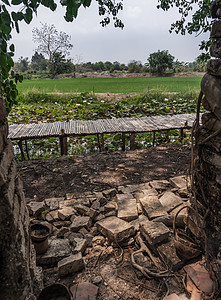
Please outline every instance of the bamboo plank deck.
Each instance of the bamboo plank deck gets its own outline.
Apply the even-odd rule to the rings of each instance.
[[[177,115],[171,115],[134,118],[102,119],[93,121],[93,120],[86,121],[72,120],[68,122],[41,123],[39,124],[20,124],[18,125],[14,124],[9,126],[9,138],[12,140],[25,140],[39,138],[57,137],[64,136],[73,136],[92,135],[108,133],[134,133],[147,132],[187,128],[191,128],[195,119],[195,114],[181,114]],[[62,135],[60,130],[64,130]]]
[[[132,144],[136,133],[149,132],[153,132],[154,136],[156,131],[161,131],[165,130],[167,131],[175,129],[179,129],[182,135],[183,129],[191,129],[196,118],[196,114],[179,114],[177,115],[166,115],[160,116],[124,118],[90,120],[86,121],[76,120],[71,120],[67,122],[42,123],[34,124],[20,124],[18,125],[14,124],[9,126],[9,138],[12,140],[19,140],[21,152],[22,152],[22,141],[25,141],[33,139],[40,139],[52,137],[58,137],[62,146],[66,145],[65,138],[72,136],[76,136],[97,135],[100,150],[103,150],[104,146],[103,135],[111,133],[122,133],[122,140],[125,144],[125,134],[128,133],[132,136],[131,141]],[[99,135],[101,135],[102,143],[102,147],[100,144]],[[61,149],[61,153],[65,154],[67,150]],[[123,144],[123,149],[126,147]]]

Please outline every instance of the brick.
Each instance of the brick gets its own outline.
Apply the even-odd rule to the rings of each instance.
[[[167,243],[163,243],[157,246],[157,249],[161,254],[164,258],[166,263],[169,267],[171,269],[175,271],[181,268],[183,265],[184,264],[181,259],[177,256],[176,249],[175,247],[173,238],[171,237],[168,241]]]
[[[65,258],[58,262],[58,271],[60,276],[66,276],[77,272],[81,270],[85,267],[82,255],[81,253],[78,253],[74,255],[70,255],[69,257]]]
[[[70,220],[73,215],[75,215],[76,211],[76,210],[71,207],[65,207],[59,210],[58,211],[58,217],[62,220]]]
[[[182,204],[183,204],[182,198],[178,196],[173,193],[174,192],[166,191],[163,196],[159,198],[160,203],[163,205],[164,209],[168,212],[172,211],[172,210]]]
[[[64,201],[64,197],[59,197],[61,198],[49,198],[45,199],[45,203],[47,207],[48,206],[50,210],[55,210],[59,208],[59,205],[60,201]]]
[[[71,254],[71,250],[68,239],[49,239],[48,243],[49,245],[47,252],[38,256],[37,257],[37,264],[40,265],[55,266],[59,261],[68,256]]]
[[[27,204],[27,205],[29,212],[30,215],[36,217],[40,215],[45,209],[45,205],[44,202],[38,202],[32,201]]]
[[[12,163],[12,161],[14,157],[13,149],[12,144],[10,140],[8,140],[8,142],[3,152],[0,162],[0,186],[1,186],[7,182],[8,175],[10,167]]]
[[[156,222],[156,223],[152,221],[145,221],[140,223],[140,231],[141,233],[145,238],[148,242],[149,244],[154,245],[168,239],[170,234],[170,230],[161,222]]]
[[[135,234],[135,230],[133,226],[127,222],[114,216],[107,218],[100,221],[96,223],[96,225],[99,231],[104,235],[111,241],[121,242],[126,239]]]
[[[171,178],[170,179],[171,184],[176,188],[181,189],[186,189],[187,187],[188,180],[187,176],[183,175],[179,176],[178,176]]]
[[[83,253],[85,250],[87,246],[87,240],[85,239],[80,238],[76,238],[73,240],[77,243],[76,244],[73,250],[72,251],[73,254],[77,254],[75,253],[81,252],[83,255]]]
[[[70,227],[70,230],[74,232],[77,232],[79,230],[84,227],[84,228],[89,229],[89,228],[91,224],[91,219],[89,217],[85,216],[78,216],[74,218]]]
[[[150,220],[167,214],[166,210],[164,208],[158,199],[158,197],[156,196],[149,196],[147,195],[140,199],[140,201],[141,205],[144,212]]]
[[[149,181],[150,186],[154,189],[158,191],[162,191],[166,190],[169,186],[169,184],[170,186],[169,181],[165,180],[154,180],[150,182]]]
[[[118,218],[122,219],[123,220],[128,221],[128,222],[138,218],[137,206],[136,199],[123,199],[118,202]]]

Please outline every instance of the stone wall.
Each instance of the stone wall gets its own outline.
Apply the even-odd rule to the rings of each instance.
[[[23,190],[23,186],[21,181],[17,174],[16,165],[14,157],[12,143],[7,137],[8,133],[8,125],[6,117],[6,112],[4,103],[2,99],[0,99],[0,233],[0,298],[9,300],[12,299],[32,299],[32,286],[31,275],[34,276],[34,269],[30,262],[32,261],[31,256],[31,248],[29,234],[29,215],[25,204],[25,200]]]

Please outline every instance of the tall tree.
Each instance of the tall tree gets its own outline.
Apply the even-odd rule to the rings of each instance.
[[[171,69],[173,68],[174,56],[171,55],[168,51],[169,50],[162,50],[164,51],[157,50],[159,51],[150,54],[148,60],[147,66],[149,67],[150,72],[155,73],[163,73],[167,70],[165,69]]]
[[[31,61],[32,69],[37,70],[46,70],[47,68],[48,63],[46,59],[45,58],[42,53],[39,54],[36,50],[33,56],[32,55]]]
[[[69,55],[69,51],[73,46],[70,42],[71,37],[64,32],[58,32],[55,27],[54,25],[49,25],[45,23],[41,25],[43,26],[39,29],[35,27],[32,32],[33,34],[33,41],[38,44],[37,51],[48,56],[49,64],[49,68],[51,73],[53,72],[52,67],[52,60],[53,56],[57,53],[61,53],[62,56]]]

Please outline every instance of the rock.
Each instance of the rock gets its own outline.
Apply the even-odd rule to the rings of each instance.
[[[185,294],[181,294],[177,295],[176,293],[173,293],[163,298],[163,300],[187,300],[190,298],[187,298]],[[191,297],[191,299],[195,299],[196,300],[198,299],[194,297],[194,298]],[[199,300],[201,297],[200,295],[200,297]],[[194,295],[190,295],[192,296]]]
[[[209,35],[213,38],[220,38],[221,36],[221,21],[216,21],[212,26],[211,35]]]
[[[59,219],[58,214],[58,210],[54,210],[49,212],[45,215],[45,220],[48,222],[58,221]]]
[[[95,236],[94,238],[93,236],[92,243],[94,245],[99,245],[103,246],[105,242],[105,237],[101,236]]]
[[[115,211],[110,211],[104,214],[106,216],[104,217],[116,216],[117,212],[114,210]]]
[[[173,187],[174,186],[175,188],[182,189],[186,189],[187,187],[188,181],[187,176],[183,175],[179,176],[178,176],[171,178],[170,177],[170,181]]]
[[[59,206],[60,208],[69,207],[73,207],[73,208],[77,205],[83,205],[89,207],[91,206],[90,202],[88,198],[82,198],[80,199],[72,199],[61,201],[60,200]]]
[[[137,207],[138,215],[142,214],[143,212],[142,207],[140,203],[137,203]]]
[[[212,57],[221,58],[221,38],[219,38],[215,40],[210,47],[210,54]]]
[[[100,207],[101,206],[99,201],[97,200],[95,201],[94,201],[91,207],[93,209],[99,211]]]
[[[64,201],[64,197],[59,197],[61,198],[46,198],[45,201],[46,206],[51,210],[55,210],[59,208],[59,203],[60,201]]]
[[[82,282],[77,284],[76,284],[71,287],[70,289],[72,294],[75,298],[75,299],[80,300],[96,300],[97,298],[98,291],[98,287],[95,285],[91,283],[87,282]]]
[[[96,285],[98,285],[102,283],[103,281],[103,280],[101,276],[97,276],[93,278],[92,279],[92,283]]]
[[[74,208],[77,212],[78,214],[86,216],[89,216],[90,210],[91,209],[86,206],[79,204],[74,207]]]
[[[95,222],[99,221],[105,218],[105,215],[101,213],[102,214],[97,215],[94,219]]]
[[[169,186],[169,184],[170,186],[169,181],[165,180],[154,180],[150,182],[149,181],[150,186],[154,189],[161,192],[162,191],[166,190]]]
[[[70,219],[74,214],[75,216],[76,210],[71,207],[65,207],[62,209],[58,210],[58,216],[62,221],[66,220],[70,220]]]
[[[171,237],[167,243],[163,243],[157,246],[157,250],[160,252],[169,268],[175,271],[181,268],[183,265],[184,264],[181,259],[177,256],[176,251],[176,250],[173,239]]]
[[[49,246],[46,253],[37,256],[37,264],[41,266],[54,266],[58,263],[57,262],[66,257],[70,255],[71,251],[71,250],[68,239],[49,239],[49,243],[48,241]]]
[[[82,255],[85,250],[87,246],[87,240],[85,239],[77,238],[73,239],[75,240],[76,244],[73,250],[72,251],[73,254],[75,254],[81,251]]]
[[[169,212],[173,210],[175,208],[182,204],[183,204],[183,202],[181,198],[173,193],[174,192],[166,191],[163,195],[163,196],[159,198],[159,200],[162,205],[167,212]]]
[[[184,198],[183,201],[187,201],[189,198],[190,194],[187,188],[183,188],[185,189],[179,189],[178,192],[179,196],[183,198]]]
[[[119,203],[121,201],[128,199],[133,199],[134,197],[132,194],[128,193],[126,194],[116,194],[116,202]]]
[[[107,213],[113,211],[115,211],[115,205],[112,203],[106,203],[108,204],[104,205],[104,212]]]
[[[142,222],[149,221],[149,220],[146,216],[142,214],[143,215],[141,215],[136,219],[130,222],[131,225],[134,226],[135,230],[137,231],[139,230],[140,222]]]
[[[107,198],[110,199],[114,198],[117,193],[117,190],[115,188],[111,188],[113,189],[110,189],[102,191],[103,195]]]
[[[87,242],[87,246],[90,247],[92,246],[92,241],[94,236],[91,234],[89,233],[85,235],[85,238]]]
[[[149,244],[154,245],[168,239],[170,234],[170,230],[161,222],[146,221],[140,223],[140,231],[141,233],[145,238]]]
[[[207,72],[211,75],[217,76],[221,76],[221,59],[210,59],[207,64]]]
[[[27,205],[29,212],[30,215],[36,217],[38,217],[44,210],[45,212],[45,207],[44,202],[38,202],[32,201],[27,204]]]
[[[89,228],[91,224],[91,219],[89,217],[85,216],[78,216],[74,218],[70,227],[70,230],[74,232],[76,232],[82,228],[85,227],[86,229],[90,229]]]
[[[89,215],[89,216],[91,219],[95,219],[99,214],[99,211],[96,210],[92,208],[90,208]]]
[[[107,203],[107,199],[103,194],[102,192],[95,192],[94,195],[98,201],[99,201],[101,205],[105,205]]]
[[[69,227],[71,225],[71,221],[55,221],[57,222],[53,222],[53,224],[56,228],[60,229],[58,228],[65,227]]]
[[[143,210],[150,220],[154,218],[162,216],[167,214],[166,210],[165,210],[160,201],[159,201],[157,196],[153,196],[145,195],[144,197],[139,200]]]
[[[158,196],[158,192],[155,189],[151,188],[147,188],[149,189],[145,189],[139,192],[135,193],[135,195],[137,202],[139,202],[141,198],[142,199],[144,196]]]
[[[81,270],[85,267],[82,255],[80,252],[74,255],[70,255],[70,256],[65,258],[58,262],[58,271],[60,276],[66,276],[77,272]]]
[[[135,230],[134,227],[125,221],[114,216],[102,220],[96,223],[96,225],[98,229],[103,235],[107,236],[109,240],[117,242],[121,242],[126,239],[135,234]]]
[[[82,234],[83,236],[89,233],[87,229],[83,227],[84,228],[81,228],[78,232]]]
[[[161,222],[165,225],[169,227],[172,227],[173,225],[173,223],[175,215],[167,215],[153,219],[153,222]],[[184,220],[185,216],[182,214],[183,215],[178,215],[176,219],[176,225],[177,227],[184,228]]]
[[[64,238],[64,236],[68,231],[69,233],[69,229],[67,227],[63,227],[59,229],[57,233],[57,237],[60,238]]]
[[[125,199],[119,200],[118,205],[118,218],[122,219],[123,220],[128,221],[128,222],[138,218],[137,206],[136,199],[126,198],[128,199]]]

